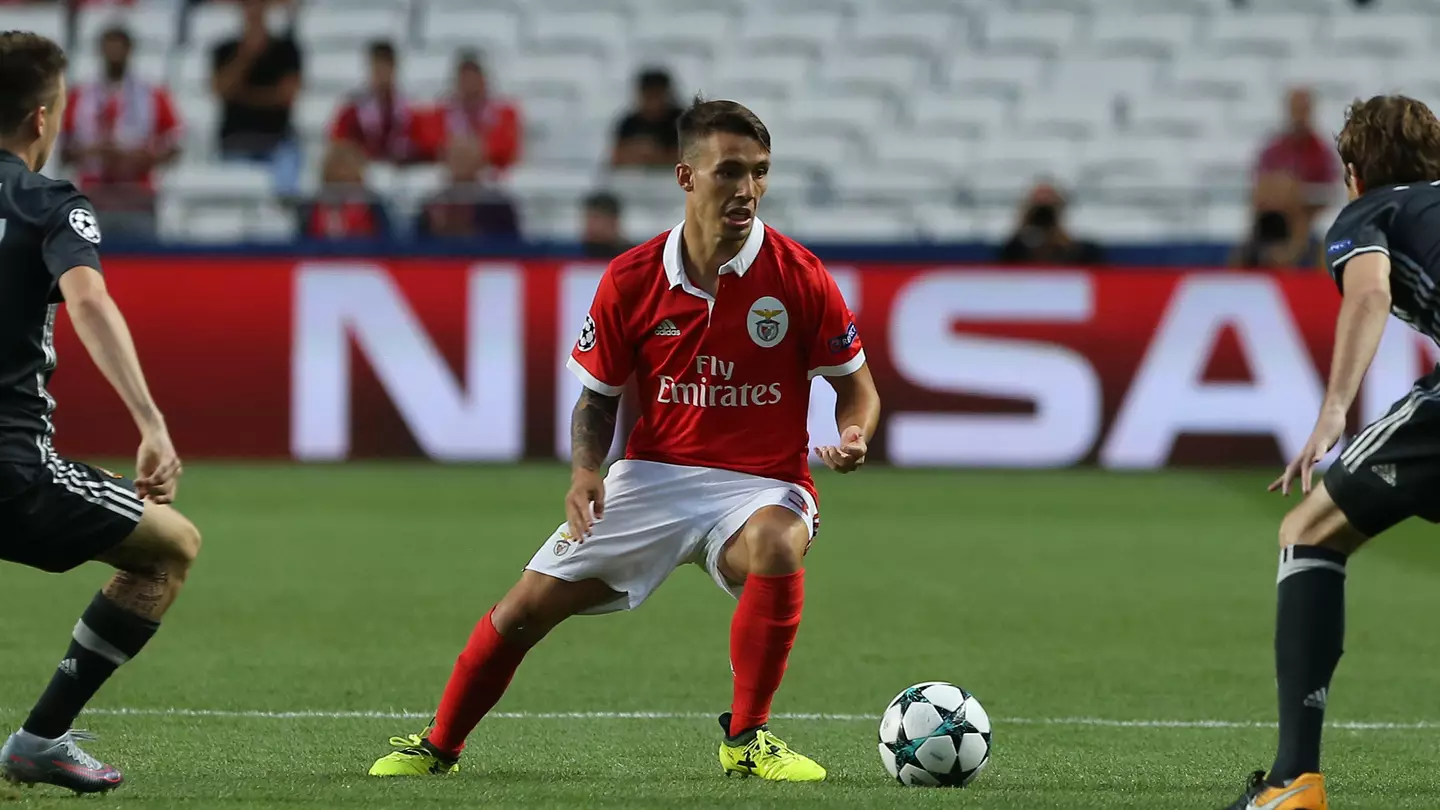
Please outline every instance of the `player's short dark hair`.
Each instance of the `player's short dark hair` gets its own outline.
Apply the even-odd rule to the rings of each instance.
[[[1382,186],[1436,180],[1440,180],[1440,121],[1423,102],[1401,95],[1389,95],[1354,101],[1347,111],[1345,125],[1337,137],[1336,144],[1341,161],[1348,166],[1353,165],[1362,188],[1368,190]]]
[[[37,107],[53,105],[58,99],[59,83],[68,65],[66,54],[57,43],[36,33],[21,31],[7,31],[0,34],[0,137],[12,137]]]
[[[368,47],[368,52],[371,59],[379,59],[387,61],[393,64],[397,61],[396,49],[394,45],[390,40],[384,39],[372,41]]]
[[[771,149],[771,138],[768,128],[752,111],[737,102],[728,100],[706,100],[696,95],[690,107],[683,112],[677,123],[678,136],[682,155],[689,156],[699,141],[715,133],[727,133],[752,138],[765,147],[767,151]]]

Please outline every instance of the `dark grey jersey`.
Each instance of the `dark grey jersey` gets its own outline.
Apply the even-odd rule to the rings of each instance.
[[[1383,187],[1367,192],[1347,205],[1337,217],[1327,236],[1327,265],[1333,278],[1343,291],[1345,265],[1353,257],[1370,252],[1380,252],[1389,256],[1391,265],[1392,314],[1416,330],[1440,344],[1440,294],[1436,291],[1440,280],[1440,180],[1427,183]]]
[[[49,456],[53,426],[50,418],[56,404],[46,388],[57,363],[53,340],[56,311],[61,300],[59,277],[74,267],[85,266],[100,270],[98,247],[101,237],[92,205],[71,183],[48,178],[31,171],[19,157],[0,150],[0,464],[38,465]]]

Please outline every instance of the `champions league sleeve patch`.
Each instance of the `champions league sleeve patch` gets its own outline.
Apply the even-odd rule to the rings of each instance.
[[[70,226],[79,237],[97,246],[101,241],[101,235],[98,223],[93,213],[84,208],[77,207],[71,210],[68,217]]]

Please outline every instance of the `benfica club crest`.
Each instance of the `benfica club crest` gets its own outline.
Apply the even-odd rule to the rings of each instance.
[[[774,297],[766,296],[755,301],[750,308],[747,318],[748,331],[752,339],[757,345],[767,348],[775,346],[782,341],[788,329],[788,315],[783,304]]]

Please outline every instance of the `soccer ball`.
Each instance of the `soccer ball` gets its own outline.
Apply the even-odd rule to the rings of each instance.
[[[945,682],[926,682],[907,688],[892,700],[883,715],[879,729],[879,754],[887,772],[904,785],[931,787],[965,787],[988,765],[990,756],[991,726],[987,713],[976,699],[962,688]]]

